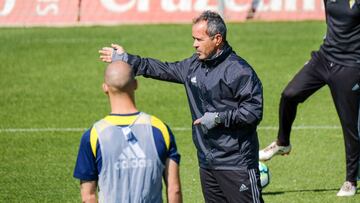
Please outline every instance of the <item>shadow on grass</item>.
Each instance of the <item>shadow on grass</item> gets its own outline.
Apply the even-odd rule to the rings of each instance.
[[[338,188],[336,188],[331,189],[314,189],[298,190],[292,190],[284,191],[268,192],[262,192],[262,195],[281,195],[287,193],[296,193],[313,192],[321,192],[334,191],[338,191]]]

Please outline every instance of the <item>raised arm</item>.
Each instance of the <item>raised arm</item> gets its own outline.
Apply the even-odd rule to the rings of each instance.
[[[148,58],[143,58],[139,56],[130,54],[125,52],[124,48],[116,44],[112,44],[112,47],[104,47],[99,51],[100,55],[100,59],[105,62],[110,62],[120,60],[125,62],[131,65],[136,75],[143,75],[143,76],[166,81],[178,83],[184,83],[188,70],[191,64],[194,60],[193,57],[186,59],[182,61],[174,62],[168,63],[170,62],[162,62],[156,59]]]
[[[82,202],[85,203],[97,203],[96,195],[96,191],[97,183],[96,181],[87,181],[81,180],[80,182],[81,194]]]
[[[165,182],[166,186],[166,190],[167,198],[169,203],[182,203],[182,196],[180,180],[179,172],[179,168],[178,164],[174,161],[170,159],[167,159],[165,168],[164,177]]]

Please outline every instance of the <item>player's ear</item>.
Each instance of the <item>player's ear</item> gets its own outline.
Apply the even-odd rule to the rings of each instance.
[[[102,86],[103,92],[107,94],[108,94],[109,90],[109,86],[105,83],[103,83]]]
[[[218,46],[223,42],[223,38],[221,34],[216,34],[214,37],[216,47],[217,46]]]

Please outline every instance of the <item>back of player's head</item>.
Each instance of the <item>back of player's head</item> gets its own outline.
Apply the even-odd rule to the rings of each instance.
[[[202,21],[206,21],[207,23],[207,34],[211,37],[215,36],[216,34],[220,34],[223,38],[224,41],[226,41],[226,37],[227,31],[226,25],[224,21],[221,16],[217,13],[213,11],[208,10],[203,12],[199,16],[194,19],[193,20],[193,24],[196,24]]]
[[[136,82],[132,69],[129,64],[126,63],[121,61],[117,61],[109,64],[105,70],[104,79],[105,84],[110,88],[109,91],[111,91],[115,93],[128,92],[134,91],[136,88]]]

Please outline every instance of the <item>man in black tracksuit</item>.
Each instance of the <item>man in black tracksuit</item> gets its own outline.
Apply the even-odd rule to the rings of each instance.
[[[261,83],[256,74],[249,64],[235,53],[226,41],[226,27],[222,18],[216,12],[206,11],[194,20],[192,32],[196,54],[182,61],[171,63],[163,62],[149,58],[144,58],[126,53],[123,48],[113,44],[113,48],[105,47],[100,51],[102,60],[108,62],[118,60],[123,60],[131,65],[136,75],[140,75],[166,81],[184,84],[188,98],[193,121],[192,132],[194,144],[196,145],[200,170],[201,183],[204,197],[206,202],[220,203],[225,202],[263,202],[258,167],[258,151],[259,147],[256,129],[262,118],[263,104]]]
[[[291,127],[296,115],[297,105],[303,102],[315,92],[326,84],[329,86],[342,126],[344,137],[346,153],[346,181],[338,193],[337,196],[350,196],[355,195],[358,167],[360,152],[360,144],[357,127],[359,103],[359,94],[351,89],[360,81],[360,0],[324,0],[326,16],[327,30],[326,38],[318,51],[312,53],[310,61],[302,68],[287,86],[282,94],[279,111],[279,123],[278,140],[259,152],[260,160],[269,160],[272,156],[280,154],[287,154],[291,151],[290,138]]]

